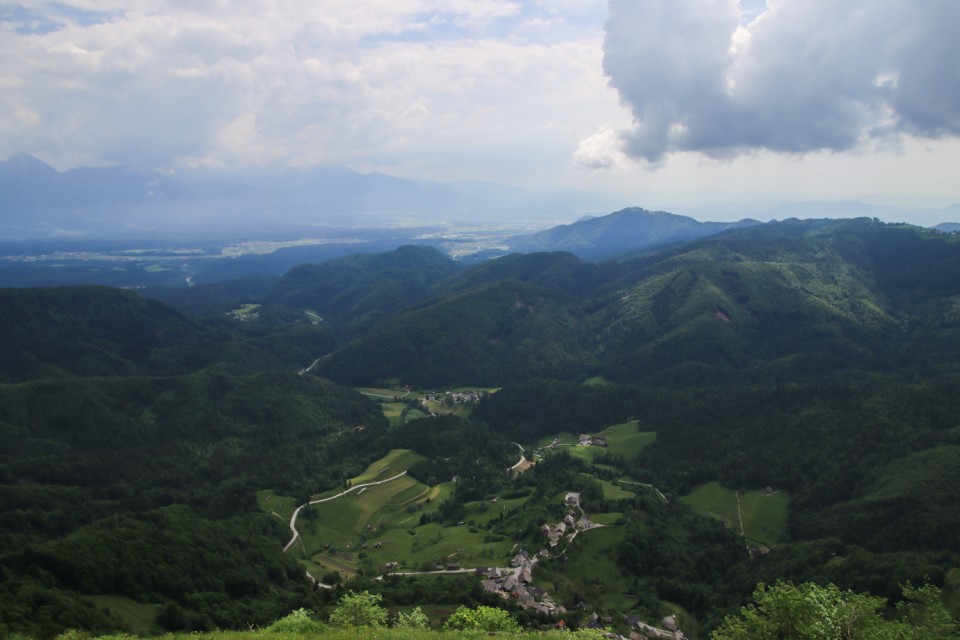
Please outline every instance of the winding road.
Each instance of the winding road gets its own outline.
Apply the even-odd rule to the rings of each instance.
[[[356,485],[337,494],[329,497],[310,501],[297,507],[294,511],[290,520],[289,525],[292,535],[288,543],[284,546],[283,551],[287,552],[292,545],[300,538],[299,532],[296,528],[296,521],[299,514],[302,509],[310,505],[321,503],[336,499],[355,491],[364,489],[368,487],[383,484],[389,482],[407,474],[406,470],[398,474],[383,480],[360,484]]]
[[[518,443],[514,442],[513,444],[516,444],[520,450],[520,459],[516,464],[509,468],[509,472],[515,470],[523,464],[526,460],[524,455],[525,449]]]

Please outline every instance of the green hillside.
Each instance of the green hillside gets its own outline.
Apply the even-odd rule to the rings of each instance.
[[[960,246],[955,238],[871,220],[820,220],[756,225],[610,262],[587,263],[562,253],[510,256],[470,266],[454,264],[433,250],[416,247],[300,267],[272,284],[238,285],[186,315],[127,292],[96,288],[2,291],[0,366],[0,635],[23,633],[47,639],[68,628],[105,632],[260,627],[299,607],[327,613],[344,589],[376,591],[394,608],[421,605],[449,615],[458,604],[502,606],[530,629],[558,619],[488,591],[475,576],[453,577],[448,567],[506,566],[521,549],[537,557],[531,584],[548,591],[570,626],[585,626],[594,612],[622,633],[628,614],[654,621],[679,611],[690,635],[702,637],[747,601],[759,581],[827,582],[897,602],[903,583],[945,585],[947,606],[956,606],[956,568],[960,566],[960,476]],[[482,384],[489,393],[457,405],[456,390]],[[381,576],[389,562],[394,570],[431,571],[428,576]],[[303,570],[332,587],[314,589]],[[227,302],[242,315],[210,311]],[[601,439],[579,444],[580,433]],[[291,516],[299,510],[292,544]]]

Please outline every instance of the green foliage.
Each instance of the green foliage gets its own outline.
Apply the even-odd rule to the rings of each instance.
[[[320,633],[324,630],[324,626],[313,619],[305,608],[299,608],[286,616],[274,622],[263,630],[267,633],[284,633],[304,635],[311,635]]]
[[[330,616],[330,622],[335,625],[349,627],[380,627],[386,624],[388,613],[380,604],[382,598],[381,594],[365,591],[358,593],[351,591],[342,596],[337,607]]]
[[[786,638],[798,640],[894,640],[948,638],[959,638],[957,625],[942,608],[939,589],[928,585],[918,589],[908,586],[904,589],[904,600],[897,607],[903,619],[886,619],[883,614],[886,603],[883,598],[841,590],[833,584],[823,586],[812,583],[795,584],[787,582],[778,582],[772,586],[759,585],[753,595],[754,603],[742,609],[739,616],[729,616],[711,635],[711,640],[760,640]]]
[[[480,630],[490,632],[514,632],[519,630],[517,623],[512,619],[507,611],[494,607],[482,606],[472,609],[461,606],[450,616],[445,624],[445,628],[451,630]]]
[[[424,614],[419,606],[408,613],[398,612],[394,623],[394,627],[404,629],[425,629],[429,628],[429,618]]]

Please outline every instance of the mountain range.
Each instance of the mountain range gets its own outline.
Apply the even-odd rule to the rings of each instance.
[[[349,589],[386,590],[398,605],[426,604],[426,592],[400,578],[376,581],[374,557],[408,546],[419,563],[463,552],[474,564],[506,563],[516,544],[533,550],[545,544],[541,525],[562,519],[564,494],[574,490],[605,526],[577,536],[558,562],[545,562],[534,572],[570,611],[582,601],[614,620],[625,608],[658,617],[678,606],[705,630],[748,600],[757,582],[815,581],[895,599],[903,582],[951,585],[960,569],[960,510],[955,495],[960,447],[960,235],[869,219],[803,220],[707,227],[667,214],[628,210],[541,236],[542,246],[590,247],[648,219],[666,229],[651,246],[613,246],[603,261],[564,251],[515,253],[470,264],[454,260],[436,246],[414,245],[329,259],[255,277],[151,287],[141,294],[107,287],[16,288],[0,290],[0,326],[9,338],[0,349],[0,630],[52,637],[67,627],[101,631],[130,629],[118,611],[134,611],[151,631],[259,626],[301,606],[320,610],[337,592],[312,588],[302,572],[351,568]],[[368,490],[370,527],[347,518],[361,507],[303,512],[301,552],[283,553],[294,507],[384,470],[377,460],[408,459],[409,486],[390,497]],[[748,538],[756,511],[717,520],[700,516],[685,501],[706,491],[778,505],[777,525],[759,539]],[[615,436],[608,447],[548,454],[549,442],[608,431]],[[517,477],[504,472],[518,452],[542,452],[539,464]],[[497,391],[461,407],[444,391],[481,386]],[[487,603],[477,580],[456,598]],[[706,235],[682,241],[676,231]]]
[[[123,167],[80,167],[61,172],[29,154],[20,153],[0,164],[0,238],[20,238],[86,236],[238,239],[280,233],[315,234],[325,226],[391,225],[400,217],[416,216],[419,221],[461,219],[504,222],[520,215],[529,219],[605,209],[616,204],[614,198],[576,190],[533,191],[492,183],[469,182],[447,183],[399,178],[379,173],[363,174],[346,168],[326,167],[291,169],[273,173],[233,173],[189,172],[173,175],[139,171]]]

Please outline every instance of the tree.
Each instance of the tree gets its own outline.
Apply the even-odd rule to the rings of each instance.
[[[372,594],[367,591],[356,593],[350,591],[341,598],[338,606],[331,615],[330,620],[334,625],[350,627],[383,627],[387,621],[388,611],[378,604],[382,601],[382,594]]]
[[[453,630],[510,631],[514,632],[519,630],[517,623],[512,619],[507,611],[494,607],[480,606],[475,609],[470,609],[462,605],[452,614],[446,623],[445,628]]]
[[[407,614],[399,611],[393,627],[407,629],[427,629],[429,626],[429,618],[424,614],[419,606]]]
[[[312,634],[316,634],[323,631],[323,625],[317,622],[310,617],[310,613],[304,608],[300,608],[268,626],[265,631],[269,633]]]
[[[779,581],[773,586],[758,585],[753,595],[755,603],[744,607],[738,616],[729,616],[711,635],[712,640],[910,640],[941,638],[959,638],[956,624],[944,610],[940,601],[940,590],[930,585],[915,589],[908,584],[903,590],[906,600],[896,607],[905,619],[886,619],[881,613],[887,605],[883,598],[841,590],[833,584],[823,586],[812,583],[795,584]]]

